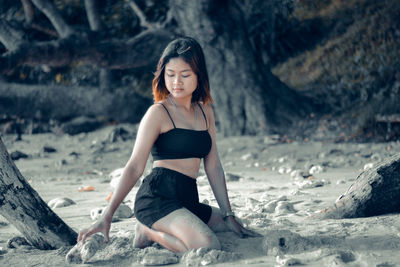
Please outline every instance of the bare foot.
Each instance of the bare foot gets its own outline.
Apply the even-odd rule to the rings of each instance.
[[[148,237],[147,233],[149,229],[146,229],[147,227],[138,222],[135,227],[135,235],[134,239],[133,244],[135,248],[144,248],[149,246],[153,244],[154,242]]]

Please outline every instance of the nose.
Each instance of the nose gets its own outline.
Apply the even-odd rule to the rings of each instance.
[[[181,75],[176,75],[174,78],[173,84],[176,85],[180,85],[182,82],[180,76]]]

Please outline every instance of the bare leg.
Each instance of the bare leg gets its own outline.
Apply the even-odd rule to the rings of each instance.
[[[165,233],[153,230],[144,225],[139,222],[137,222],[135,229],[134,247],[139,248],[144,248],[151,245],[153,242],[157,242],[166,248],[174,252],[186,251],[187,249],[180,240],[175,237]]]
[[[144,248],[149,246],[154,242],[150,239],[149,234],[150,229],[138,221],[135,227],[135,236],[133,244],[135,248]]]
[[[179,242],[185,247],[173,251],[185,252],[188,249],[196,249],[201,247],[205,247],[217,249],[221,248],[218,238],[208,226],[196,216],[188,210],[184,208],[175,211],[162,218],[153,224],[152,229],[153,227],[154,232],[158,232],[161,239],[158,240],[152,239],[167,248],[173,250],[169,247],[171,241],[175,241],[174,248]]]

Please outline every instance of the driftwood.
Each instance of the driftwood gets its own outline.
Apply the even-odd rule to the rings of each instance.
[[[53,212],[24,178],[10,157],[0,137],[0,214],[6,219],[18,230],[23,234],[30,244],[39,249],[54,249],[75,244],[77,239],[77,233],[73,230],[59,217]]]
[[[400,212],[400,153],[394,156],[385,160],[373,168],[367,170],[360,174],[355,181],[346,192],[336,202],[333,207],[328,208],[318,215],[317,218],[326,219],[337,219],[346,218],[367,217]]]
[[[84,116],[103,117],[112,120],[132,122],[138,122],[143,115],[147,107],[151,104],[150,100],[146,99],[131,91],[120,89],[109,92],[100,91],[96,88],[85,87],[51,86],[44,86],[0,83],[0,114],[15,115],[25,118],[38,118],[46,120],[50,119],[63,120],[80,116]]]

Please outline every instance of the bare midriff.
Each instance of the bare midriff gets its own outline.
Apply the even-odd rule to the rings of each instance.
[[[153,162],[153,167],[162,167],[176,171],[191,177],[194,179],[196,179],[198,175],[199,170],[201,161],[201,159],[197,158],[189,158],[185,159],[178,159],[162,160],[158,160]]]

